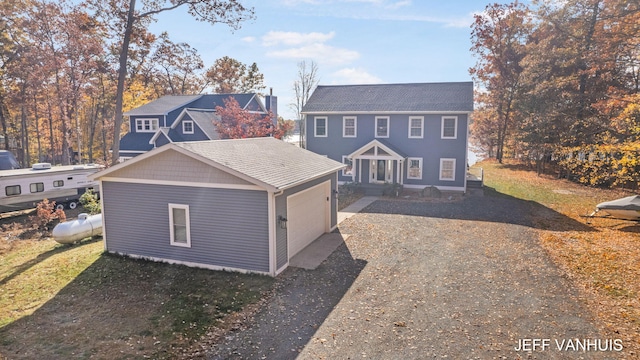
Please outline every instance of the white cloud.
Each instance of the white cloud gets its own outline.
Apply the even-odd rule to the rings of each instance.
[[[363,69],[359,68],[344,68],[331,74],[334,78],[334,83],[339,84],[369,84],[380,83],[383,81],[381,79],[367,72]]]
[[[346,49],[339,48],[320,43],[315,43],[298,47],[288,48],[280,50],[275,50],[267,52],[267,56],[276,58],[295,59],[313,59],[319,63],[330,65],[334,65],[347,64],[357,59],[361,56],[358,52]]]
[[[316,32],[306,33],[293,32],[271,31],[262,37],[263,46],[273,46],[283,44],[283,45],[292,46],[313,43],[323,43],[331,39],[335,36],[335,32],[325,33]]]
[[[262,44],[266,47],[271,48],[266,55],[273,58],[301,60],[299,59],[313,59],[319,63],[327,65],[343,65],[352,62],[361,56],[357,51],[335,47],[325,43],[335,37],[336,33],[332,31],[328,33],[314,32],[306,33],[274,31],[270,31],[262,37]]]
[[[241,39],[244,42],[251,43],[255,41],[256,39],[256,38],[252,36],[248,36]]]

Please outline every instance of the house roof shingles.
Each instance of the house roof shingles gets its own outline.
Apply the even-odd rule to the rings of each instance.
[[[166,115],[171,111],[188,104],[202,97],[204,95],[167,95],[124,113],[125,116],[152,115]]]
[[[274,138],[266,137],[245,139],[186,142],[171,144],[176,146],[226,167],[278,190],[283,190],[342,169],[344,165],[338,162]]]
[[[219,136],[213,124],[214,120],[217,120],[218,116],[216,114],[215,110],[205,109],[185,109],[189,116],[211,140],[215,140],[219,138]]]
[[[473,82],[447,82],[445,83],[418,83],[396,84],[349,85],[327,86],[318,86],[303,108],[302,113],[361,112],[382,112],[386,113],[399,112],[473,112]]]

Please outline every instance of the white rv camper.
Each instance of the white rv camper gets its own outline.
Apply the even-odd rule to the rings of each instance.
[[[34,208],[45,198],[56,202],[56,208],[62,208],[66,207],[72,209],[76,208],[80,197],[86,190],[92,188],[98,193],[98,182],[88,180],[87,176],[100,170],[103,166],[91,165],[52,166],[47,163],[38,163],[28,169],[0,170],[0,213]]]

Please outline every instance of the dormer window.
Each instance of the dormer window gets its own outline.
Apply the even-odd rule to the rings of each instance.
[[[182,122],[182,126],[183,134],[194,134],[194,125],[193,121],[189,120],[185,120]]]
[[[154,132],[158,130],[158,123],[159,123],[158,119],[136,119],[136,132]]]

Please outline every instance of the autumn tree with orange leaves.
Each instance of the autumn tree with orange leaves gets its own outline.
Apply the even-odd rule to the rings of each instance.
[[[479,147],[499,160],[506,156],[512,156],[540,163],[554,161],[566,170],[571,178],[586,184],[601,186],[621,186],[637,188],[640,182],[640,162],[636,152],[640,145],[640,26],[640,2],[625,0],[569,0],[561,2],[532,1],[529,6],[516,2],[505,5],[489,5],[472,26],[472,50],[477,59],[476,64],[470,71],[476,81],[478,106],[471,129],[471,140]]]
[[[239,139],[246,138],[267,137],[271,136],[281,140],[290,129],[290,124],[280,122],[274,124],[272,112],[265,116],[261,116],[248,110],[242,109],[235,98],[230,97],[223,100],[225,106],[216,106],[216,112],[220,120],[214,121],[214,125],[221,139]]]

